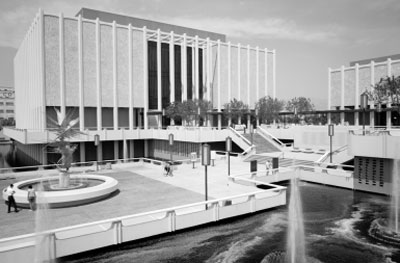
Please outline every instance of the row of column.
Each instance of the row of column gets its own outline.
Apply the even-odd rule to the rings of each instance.
[[[360,66],[357,62],[354,67],[355,73],[355,102],[354,109],[360,109],[360,85],[359,74]],[[343,65],[340,69],[341,75],[341,102],[340,109],[344,111],[345,91],[345,68]],[[331,100],[332,85],[331,84],[331,75],[333,71],[331,68],[328,68],[328,110],[331,110],[332,105]],[[370,85],[373,86],[376,84],[375,73],[375,68],[376,64],[373,60],[369,65],[370,69]],[[387,62],[387,76],[392,76],[392,60],[388,57]],[[386,111],[386,125],[388,128],[391,127],[391,111]],[[355,125],[359,127],[360,119],[359,112],[355,112]],[[340,116],[341,125],[345,125],[345,113],[341,111]],[[369,114],[370,121],[370,125],[374,127],[375,121],[374,114]],[[369,101],[370,109],[375,109],[375,105],[373,101]],[[331,123],[331,114],[328,114],[328,123]],[[387,108],[391,107],[391,103],[387,103]]]
[[[215,42],[207,38],[204,44],[200,48],[199,37],[195,36],[193,40],[193,53],[194,71],[193,78],[195,90],[195,98],[199,99],[199,93],[200,81],[204,81],[207,91],[204,98],[210,101],[213,88],[213,52],[212,47]],[[96,70],[96,101],[97,129],[102,129],[102,122],[101,73],[101,59],[100,22],[98,17],[95,22]],[[83,72],[83,41],[82,18],[79,14],[77,19],[78,23],[78,71],[79,101],[80,130],[84,130],[84,95]],[[66,109],[65,70],[64,23],[64,17],[61,13],[59,16],[59,46],[60,104],[61,112],[65,117]],[[117,69],[117,43],[116,22],[112,22],[112,59],[113,69],[112,73],[113,97],[113,107],[114,129],[118,129],[118,121],[117,78],[118,74]],[[133,65],[132,56],[133,43],[132,42],[132,25],[129,23],[127,32],[128,36],[128,46],[129,98],[129,128],[133,130],[133,84],[132,69]],[[147,129],[148,95],[148,62],[147,44],[148,32],[146,27],[143,27],[143,46],[144,86],[144,125]],[[162,103],[161,58],[161,31],[157,29],[157,73],[158,111],[162,111]],[[175,87],[174,64],[174,53],[175,37],[174,32],[170,32],[170,80],[171,87]],[[232,68],[231,49],[232,45],[229,41],[228,46],[228,99],[231,100],[231,74]],[[247,46],[247,87],[248,99],[247,103],[250,104],[251,81],[250,78],[250,46]],[[186,34],[183,34],[181,44],[182,48],[181,65],[186,65],[187,61],[187,55],[186,48],[188,44],[188,38]],[[187,100],[187,68],[182,66],[182,100]],[[199,73],[199,48],[205,49],[207,54],[203,55],[204,62],[207,57],[207,63],[203,63],[203,71],[205,76],[200,80]],[[242,46],[238,44],[238,98],[240,101],[241,55]],[[221,76],[221,58],[217,55],[221,53],[221,41],[217,39],[216,70],[218,75]],[[256,68],[257,76],[255,82],[257,89],[255,96],[259,99],[259,49],[257,46],[256,51]],[[273,98],[276,98],[275,57],[275,50],[273,50],[272,72]],[[217,81],[217,109],[219,113],[222,109],[221,96],[221,81],[219,77]],[[265,94],[268,95],[268,60],[267,58],[268,50],[265,48]],[[174,102],[174,88],[171,88],[170,98],[170,102]],[[218,115],[218,126],[221,126],[221,116]],[[43,12],[40,17],[43,19]],[[42,35],[44,35],[43,28],[42,29]],[[47,125],[44,123],[44,129]]]
[[[205,44],[201,47],[207,51],[203,55],[203,81],[207,91],[202,99],[206,99],[211,102],[211,94],[213,87],[213,53],[211,40],[207,38]],[[183,33],[181,46],[182,48],[181,58],[182,72],[181,76],[182,90],[182,101],[187,100],[187,35]],[[175,76],[174,63],[175,59],[174,50],[175,40],[173,31],[171,30],[169,43],[170,83],[170,102],[173,102],[175,98]],[[199,88],[200,84],[199,73],[199,38],[195,35],[193,50],[193,62],[194,66],[192,66],[195,91],[194,99],[199,99]],[[162,112],[162,103],[161,60],[161,31],[157,29],[157,85],[158,111]],[[221,60],[218,54],[221,54],[221,40],[216,41],[217,48],[216,61],[217,81],[216,85],[217,91],[217,109],[219,113],[222,109],[221,96]],[[232,65],[231,52],[232,44],[228,41],[228,68],[227,72],[228,78],[228,101],[232,100],[231,91],[231,79]],[[248,44],[247,49],[247,89],[248,99],[247,104],[250,105],[251,90],[250,69],[250,47]],[[238,88],[238,100],[240,100],[241,90],[241,53],[242,47],[238,43],[238,58],[237,62],[238,70],[237,78]],[[271,97],[276,98],[276,53],[274,49],[272,52],[272,77],[273,93]],[[256,99],[258,100],[260,96],[259,93],[259,55],[260,51],[258,47],[256,49]],[[268,50],[264,48],[265,62],[265,95],[268,95]],[[220,113],[218,116],[218,127],[221,128],[221,123],[222,119]],[[159,127],[161,127],[161,114],[158,118]]]
[[[102,130],[102,108],[101,65],[101,55],[100,22],[98,18],[95,21],[95,29],[96,83],[96,107],[97,129]],[[80,14],[77,19],[78,45],[78,80],[77,80],[79,92],[79,106],[80,130],[84,130],[85,117],[84,112],[84,94],[83,71],[83,35],[82,18]],[[60,91],[60,108],[61,112],[65,117],[66,111],[65,69],[65,59],[64,54],[65,50],[64,39],[64,17],[62,13],[59,16],[59,69],[60,81],[59,85]],[[117,26],[115,20],[112,24],[112,61],[113,117],[113,128],[118,130],[118,91],[117,80],[118,76],[117,67]],[[129,129],[134,129],[133,92],[133,70],[132,51],[133,47],[132,38],[132,25],[129,23],[127,32],[128,36],[128,65],[129,113]],[[147,48],[146,33],[146,29],[144,28],[143,36],[144,38],[143,44],[145,47],[144,52]],[[144,84],[146,88],[148,86],[146,75],[148,73],[144,70],[145,77]],[[143,58],[145,67],[147,64],[147,53],[145,53]],[[145,89],[144,95],[145,107],[146,109],[146,100],[147,94]],[[43,28],[41,32],[43,39],[44,37]],[[44,122],[43,128],[46,129],[46,123]],[[41,11],[41,17],[43,20],[43,14]],[[147,118],[147,109],[145,115]],[[41,26],[44,27],[44,22]],[[45,83],[44,86],[44,93],[45,91]],[[146,127],[147,122],[144,122]]]

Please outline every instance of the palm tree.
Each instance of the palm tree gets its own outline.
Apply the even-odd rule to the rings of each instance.
[[[61,188],[65,188],[69,187],[69,176],[70,178],[69,170],[72,164],[73,158],[73,153],[76,149],[78,145],[73,145],[70,143],[70,139],[81,133],[81,132],[73,128],[79,121],[79,117],[72,119],[72,113],[68,114],[65,116],[57,109],[55,109],[57,116],[57,121],[53,121],[54,126],[54,130],[56,137],[54,141],[50,142],[48,146],[54,147],[57,153],[61,153],[61,157],[57,163],[57,167],[60,171],[59,186]]]

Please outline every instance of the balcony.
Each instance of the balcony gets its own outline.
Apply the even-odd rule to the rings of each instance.
[[[72,142],[89,142],[94,141],[94,137],[97,133],[102,141],[129,140],[154,139],[168,140],[169,134],[174,134],[174,139],[177,141],[185,141],[198,143],[203,142],[207,142],[224,141],[230,132],[229,130],[219,130],[209,127],[180,127],[170,127],[167,129],[133,129],[131,130],[122,128],[117,130],[112,129],[94,130],[85,130],[70,140]],[[17,141],[24,144],[45,144],[55,140],[56,135],[53,129],[40,130],[31,130],[11,128],[4,128],[4,134]]]
[[[361,129],[357,129],[355,130],[350,130],[348,138],[348,154],[355,156],[374,157],[379,158],[400,159],[400,129],[389,129],[385,130],[377,129],[369,129],[364,131]]]

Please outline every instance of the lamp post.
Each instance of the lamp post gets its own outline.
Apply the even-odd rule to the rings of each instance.
[[[208,191],[207,174],[207,166],[210,165],[210,145],[208,144],[204,144],[202,150],[202,164],[205,168],[205,201],[209,200],[208,199]],[[206,203],[205,208],[207,211],[207,205]]]
[[[380,114],[382,110],[381,104],[379,102],[377,105],[377,125],[379,130],[380,122]]]
[[[174,142],[174,136],[171,132],[171,134],[169,134],[169,142],[170,154],[170,158],[171,164],[173,159],[173,154],[172,150]]]
[[[228,176],[230,176],[230,153],[232,150],[232,139],[229,135],[226,139],[226,149],[228,156]]]
[[[250,123],[249,131],[250,131],[251,140],[251,144],[253,144],[253,138],[254,128],[252,124]]]
[[[363,111],[363,135],[365,135],[365,112],[368,105],[368,94],[367,96],[366,92],[363,92],[360,96],[360,107]]]
[[[295,125],[297,122],[297,116],[298,112],[297,114],[297,109],[295,106],[294,111],[294,119]]]
[[[95,134],[94,137],[94,144],[96,148],[96,171],[98,171],[98,146],[100,142],[100,136],[97,134]]]
[[[330,138],[330,163],[332,163],[332,138],[334,135],[334,126],[333,124],[329,124],[328,127],[328,134]]]

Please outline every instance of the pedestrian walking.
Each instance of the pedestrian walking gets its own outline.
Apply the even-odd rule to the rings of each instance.
[[[266,160],[266,175],[268,176],[272,167],[271,164],[272,163],[268,160]]]
[[[30,210],[32,211],[36,210],[36,194],[35,189],[31,186],[33,185],[29,185],[28,189],[28,193],[27,198],[30,206]]]
[[[8,197],[8,213],[12,212],[11,211],[11,206],[13,206],[15,212],[19,212],[19,211],[16,204],[14,197],[15,192],[13,183],[12,185],[11,183],[7,188],[6,191],[6,193]]]

